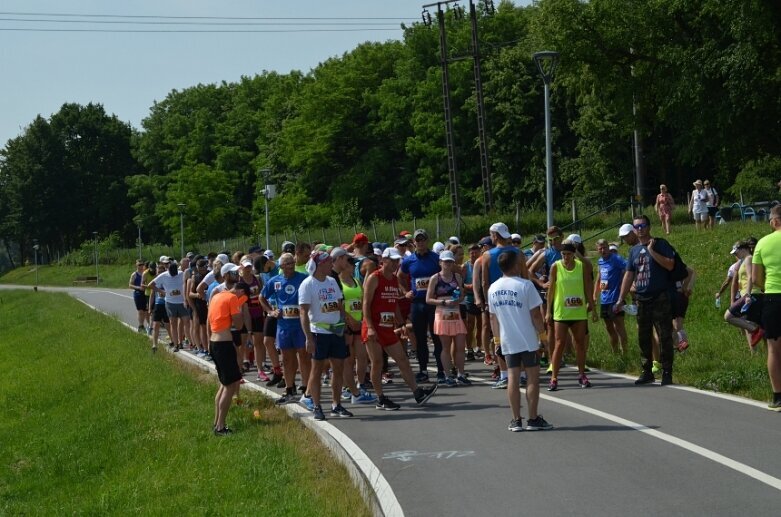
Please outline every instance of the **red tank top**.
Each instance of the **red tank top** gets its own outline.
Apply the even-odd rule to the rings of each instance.
[[[389,281],[382,273],[382,269],[378,269],[371,274],[377,276],[378,282],[371,304],[371,309],[372,321],[376,326],[394,328],[394,318],[396,311],[400,289],[398,279],[394,274]]]

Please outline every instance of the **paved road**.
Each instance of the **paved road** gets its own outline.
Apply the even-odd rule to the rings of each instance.
[[[540,412],[557,427],[554,431],[511,433],[505,429],[509,420],[505,391],[490,390],[486,385],[440,389],[427,407],[417,407],[398,380],[385,391],[403,406],[398,412],[380,412],[371,407],[353,407],[356,418],[327,421],[353,439],[387,479],[406,516],[473,515],[670,515],[779,515],[781,496],[781,415],[765,410],[763,404],[735,397],[718,396],[684,387],[634,386],[628,378],[596,372],[592,374],[593,389],[578,389],[574,371],[568,370],[561,377],[562,390],[554,394],[543,393]],[[62,290],[134,326],[135,315],[130,294],[124,290],[78,288]],[[474,380],[487,377],[485,368],[473,362],[468,368]]]

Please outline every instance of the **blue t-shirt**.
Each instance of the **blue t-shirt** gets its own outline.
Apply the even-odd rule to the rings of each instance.
[[[553,264],[562,258],[560,251],[553,247],[550,247],[545,250],[545,263],[549,272]]]
[[[300,285],[308,276],[302,273],[296,272],[289,278],[285,278],[284,274],[280,274],[272,278],[264,286],[261,294],[273,306],[280,310],[280,314],[277,325],[281,330],[288,330],[300,328],[298,292]],[[271,300],[276,301],[273,304]]]
[[[422,255],[414,253],[404,259],[401,266],[401,271],[411,277],[411,286],[415,301],[425,301],[428,284],[430,279],[433,275],[441,270],[439,263],[439,255],[432,251],[428,251]]]
[[[635,281],[636,292],[640,298],[652,298],[664,291],[670,289],[669,272],[655,261],[648,252],[646,245],[639,243],[631,248],[627,264],[626,271],[636,272]],[[674,254],[673,250],[667,241],[660,239],[655,239],[654,251],[667,258],[673,258]]]
[[[617,254],[611,253],[607,259],[600,257],[598,261],[599,273],[600,302],[602,305],[613,304],[617,302],[619,297],[622,280],[627,266],[627,262],[624,258]]]
[[[474,267],[471,261],[469,261],[464,265],[465,273],[465,277],[463,280],[464,284],[473,284],[473,271]],[[462,304],[474,304],[474,289],[470,290],[466,290],[465,298]]]
[[[213,280],[209,285],[206,290],[205,302],[209,302],[214,289],[221,284],[215,280]]]
[[[488,255],[490,260],[488,272],[489,272],[489,286],[502,277],[502,273],[499,267],[498,260],[499,253],[506,252],[519,253],[519,249],[512,246],[505,246],[503,247],[496,247],[488,251]]]

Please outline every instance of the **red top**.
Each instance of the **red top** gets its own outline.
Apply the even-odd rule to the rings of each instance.
[[[371,274],[377,276],[378,281],[371,304],[371,317],[373,324],[377,327],[381,327],[394,328],[394,322],[400,291],[398,279],[395,275],[388,279],[383,275],[381,268]]]

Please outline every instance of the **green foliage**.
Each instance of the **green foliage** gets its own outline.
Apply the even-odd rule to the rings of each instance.
[[[745,203],[778,199],[778,181],[781,176],[781,157],[766,156],[755,160],[749,161],[738,174],[733,185],[726,191],[738,201],[742,196]]]

